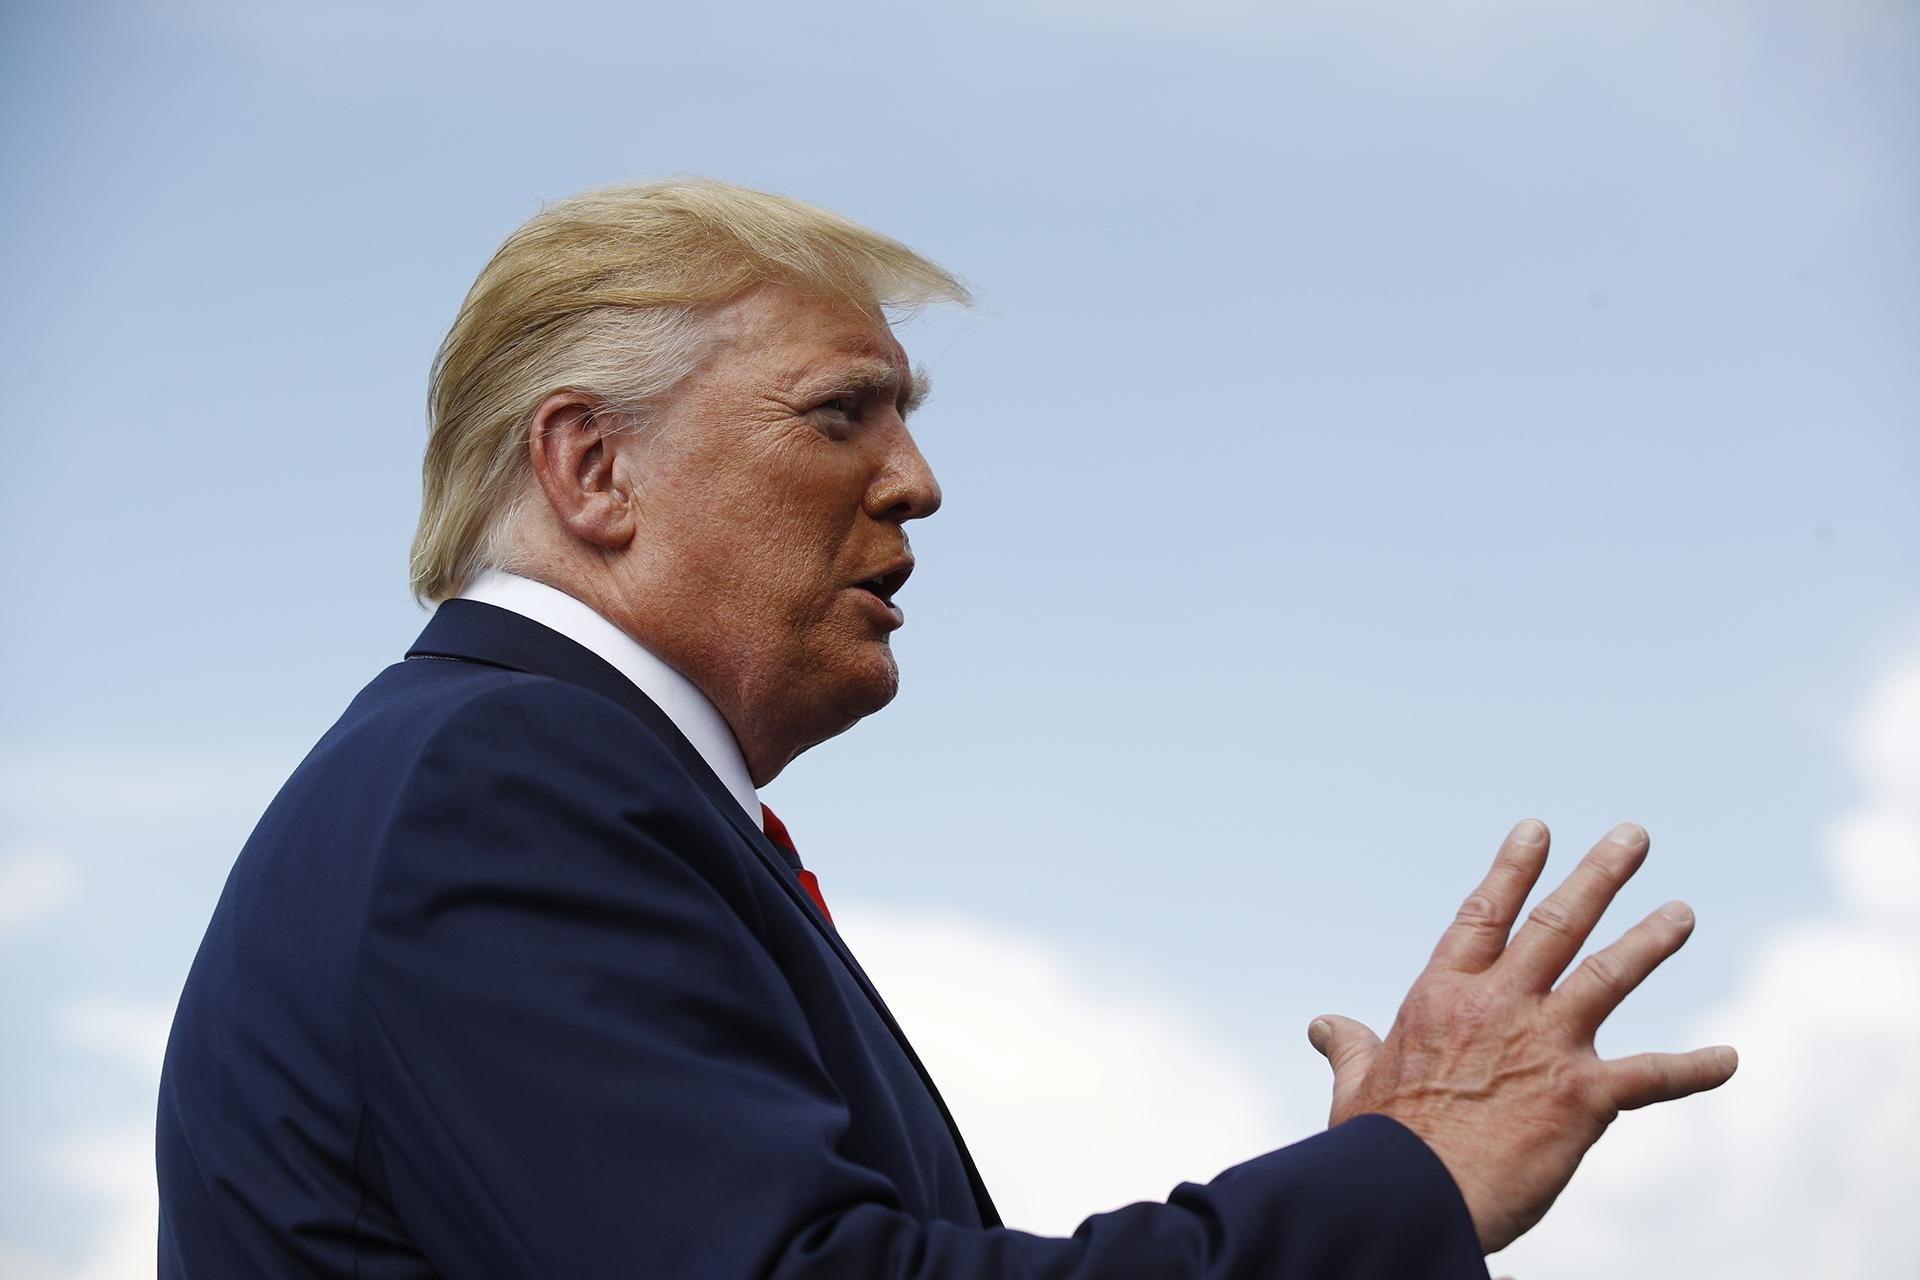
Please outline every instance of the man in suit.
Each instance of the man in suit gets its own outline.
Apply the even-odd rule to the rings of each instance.
[[[906,526],[938,509],[940,489],[906,426],[924,387],[886,323],[884,307],[965,299],[953,277],[892,241],[803,204],[715,182],[613,189],[553,205],[508,240],[475,284],[436,362],[415,586],[440,607],[405,659],[375,677],[289,779],[239,856],[181,997],[160,1090],[160,1274],[164,1277],[900,1276],[1485,1277],[1483,1257],[1537,1221],[1615,1111],[1721,1084],[1733,1063],[1715,1050],[1601,1063],[1591,1045],[1600,1018],[1684,939],[1690,917],[1675,903],[1553,986],[1647,845],[1630,824],[1599,845],[1509,940],[1547,851],[1544,828],[1522,822],[1441,942],[1384,1043],[1347,1019],[1319,1019],[1309,1033],[1336,1073],[1330,1130],[1050,1240],[1004,1228],[932,1080],[834,927],[820,888],[755,792],[797,755],[887,704],[899,678],[889,640],[912,563]]]

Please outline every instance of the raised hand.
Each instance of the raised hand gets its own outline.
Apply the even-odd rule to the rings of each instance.
[[[1331,1124],[1368,1112],[1391,1116],[1420,1136],[1446,1165],[1463,1194],[1485,1253],[1503,1248],[1539,1221],[1618,1111],[1679,1098],[1724,1084],[1738,1065],[1734,1049],[1722,1046],[1678,1054],[1649,1053],[1603,1062],[1593,1048],[1598,1026],[1651,971],[1680,948],[1693,928],[1693,913],[1680,901],[1662,907],[1556,984],[1616,894],[1647,856],[1648,836],[1637,824],[1621,824],[1591,850],[1562,885],[1539,904],[1509,941],[1514,921],[1544,867],[1549,843],[1545,825],[1527,819],[1510,832],[1484,881],[1465,902],[1406,998],[1384,1042],[1355,1020],[1329,1015],[1313,1020],[1308,1036],[1335,1071]]]

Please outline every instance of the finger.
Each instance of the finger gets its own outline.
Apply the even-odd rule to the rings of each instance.
[[[1369,1028],[1355,1020],[1338,1015],[1322,1015],[1309,1025],[1309,1039],[1313,1046],[1326,1057],[1334,1073],[1336,1094],[1357,1083],[1365,1074],[1381,1044],[1379,1037]]]
[[[1322,1015],[1309,1024],[1308,1035],[1313,1047],[1327,1058],[1335,1076],[1337,1086],[1343,1079],[1363,1075],[1381,1044],[1380,1038],[1367,1026],[1353,1019],[1338,1015]]]
[[[1462,905],[1455,920],[1436,945],[1428,966],[1465,972],[1481,972],[1493,963],[1505,948],[1512,925],[1545,865],[1549,843],[1548,829],[1535,819],[1524,820],[1515,826],[1503,842],[1486,877]]]
[[[1655,968],[1680,949],[1693,931],[1694,914],[1684,901],[1668,903],[1635,925],[1613,944],[1588,956],[1554,993],[1553,1002],[1585,1033],[1590,1035]]]
[[[1379,1037],[1362,1023],[1337,1015],[1322,1015],[1310,1024],[1308,1031],[1310,1043],[1328,1059],[1334,1075],[1329,1121],[1330,1125],[1340,1123],[1353,1114],[1356,1097],[1381,1044]]]
[[[1648,834],[1635,823],[1621,823],[1595,846],[1561,885],[1534,908],[1500,959],[1501,966],[1510,968],[1522,984],[1536,991],[1550,987],[1572,960],[1621,886],[1642,864],[1648,849]]]
[[[1628,1110],[1677,1099],[1718,1087],[1731,1078],[1738,1066],[1737,1052],[1729,1046],[1715,1046],[1682,1054],[1646,1053],[1602,1064],[1602,1075],[1617,1108]]]

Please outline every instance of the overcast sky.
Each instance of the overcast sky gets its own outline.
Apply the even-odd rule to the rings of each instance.
[[[700,172],[817,201],[897,236],[964,275],[982,303],[902,330],[936,387],[915,426],[948,500],[916,533],[899,700],[768,787],[851,938],[932,1065],[1013,1223],[1050,1231],[1306,1134],[1325,1117],[1326,1078],[1303,1027],[1329,1010],[1386,1024],[1434,939],[1514,819],[1548,821],[1561,870],[1618,819],[1646,824],[1655,849],[1606,931],[1675,896],[1694,903],[1697,935],[1602,1033],[1606,1052],[1736,1042],[1743,1073],[1716,1098],[1625,1118],[1506,1269],[1527,1277],[1896,1275],[1920,1249],[1920,1100],[1920,314],[1920,9],[1905,0],[1113,4],[1076,0],[923,7],[181,3],[9,4],[0,15],[0,329],[8,688],[0,746],[0,1275],[115,1278],[151,1266],[151,1093],[170,1009],[233,854],[292,763],[424,622],[405,592],[429,360],[473,274],[540,201],[606,182]]]

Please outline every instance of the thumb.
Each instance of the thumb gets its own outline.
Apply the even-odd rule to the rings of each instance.
[[[1379,1037],[1363,1023],[1340,1015],[1323,1015],[1313,1020],[1308,1029],[1308,1037],[1313,1047],[1327,1059],[1334,1073],[1336,1093],[1343,1085],[1352,1086],[1364,1075],[1381,1043]]]

